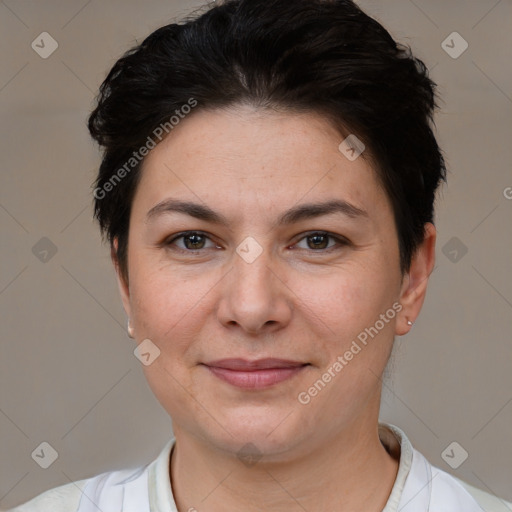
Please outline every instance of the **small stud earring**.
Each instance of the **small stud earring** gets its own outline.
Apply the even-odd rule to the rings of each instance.
[[[128,336],[133,339],[134,339],[134,331],[132,326],[130,322],[130,320],[129,318],[127,324],[127,328]]]
[[[413,322],[409,320],[407,320],[407,324],[410,326],[414,325],[413,324]]]

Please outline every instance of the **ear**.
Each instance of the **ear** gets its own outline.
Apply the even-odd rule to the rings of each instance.
[[[414,323],[419,314],[426,295],[428,280],[435,264],[435,252],[436,230],[433,224],[429,222],[425,224],[424,229],[425,234],[424,239],[415,252],[411,260],[411,264],[409,270],[404,276],[401,288],[400,297],[399,301],[402,307],[395,326],[395,334],[402,335],[408,333],[411,327],[407,322],[410,321]]]
[[[116,237],[113,241],[113,245],[111,248],[111,258],[115,269],[118,286],[124,309],[126,314],[129,319],[131,315],[130,297],[129,285],[124,278],[121,272],[118,258],[117,254],[118,248],[118,240]]]

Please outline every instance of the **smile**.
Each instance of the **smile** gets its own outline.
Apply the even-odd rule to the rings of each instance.
[[[305,369],[308,364],[274,359],[269,359],[252,362],[248,362],[241,360],[234,359],[230,360],[224,360],[206,364],[207,369],[216,377],[236,387],[247,389],[260,389],[269,387],[285,381],[291,378]]]

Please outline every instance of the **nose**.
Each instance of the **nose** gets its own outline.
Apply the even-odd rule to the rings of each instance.
[[[293,293],[288,286],[285,269],[269,252],[268,248],[264,250],[252,261],[234,252],[233,257],[233,267],[223,281],[219,304],[217,312],[219,321],[226,327],[232,328],[237,326],[248,334],[258,334],[263,335],[273,333],[285,327],[291,320],[293,309]]]

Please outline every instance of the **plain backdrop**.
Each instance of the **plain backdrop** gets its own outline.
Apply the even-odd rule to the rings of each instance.
[[[91,187],[99,161],[99,152],[89,138],[85,123],[99,85],[120,54],[160,26],[188,14],[202,3],[178,0],[96,0],[56,1],[6,0],[0,3],[0,150],[1,166],[0,215],[2,255],[0,281],[1,340],[0,363],[0,508],[8,508],[53,487],[110,470],[150,462],[172,434],[172,422],[151,393],[125,330],[126,322],[106,246],[101,244],[98,227],[93,223]],[[512,501],[512,229],[512,76],[510,64],[512,1],[364,0],[359,4],[426,62],[443,100],[436,118],[437,134],[449,167],[449,180],[439,196],[437,206],[438,256],[423,311],[409,335],[397,339],[383,394],[381,418],[404,429],[415,447],[437,466],[485,490]],[[40,467],[31,454],[45,441],[59,456],[47,470]],[[30,46],[45,31],[58,43],[58,48],[45,59]],[[457,458],[467,451],[468,458],[454,470],[441,454],[454,441]],[[453,58],[466,44],[467,50]]]

